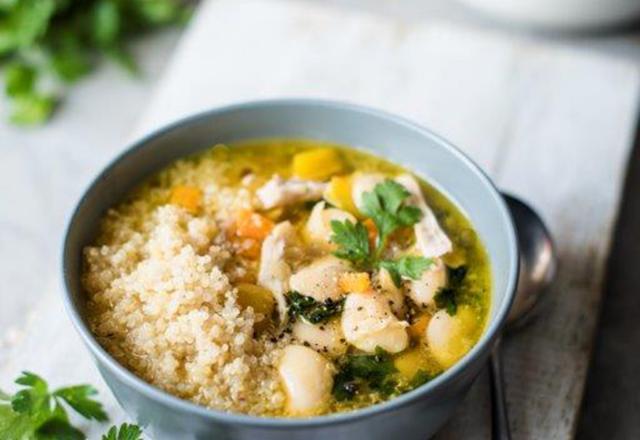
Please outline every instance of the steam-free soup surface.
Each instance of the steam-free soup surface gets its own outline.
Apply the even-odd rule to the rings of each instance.
[[[483,331],[489,307],[490,286],[489,261],[473,227],[453,203],[410,171],[364,152],[346,147],[304,140],[266,140],[231,146],[218,145],[198,155],[177,161],[130,193],[128,198],[105,215],[96,242],[85,249],[83,282],[88,295],[87,308],[91,328],[102,345],[123,365],[148,382],[182,398],[217,409],[266,416],[304,417],[360,408],[386,400],[428,382],[457,362],[476,342]]]

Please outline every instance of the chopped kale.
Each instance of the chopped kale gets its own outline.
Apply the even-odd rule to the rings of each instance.
[[[295,320],[298,316],[313,324],[319,324],[327,321],[336,315],[342,313],[344,302],[344,298],[336,301],[329,298],[321,302],[316,301],[314,298],[303,295],[296,291],[289,291],[285,296],[288,306],[288,312],[291,319]]]

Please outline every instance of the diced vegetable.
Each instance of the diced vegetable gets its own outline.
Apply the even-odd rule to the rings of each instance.
[[[346,293],[359,292],[363,293],[367,292],[371,290],[371,284],[369,274],[365,272],[353,273],[354,272],[349,272],[341,275],[339,279],[339,285],[343,292]]]
[[[254,326],[255,330],[259,332],[265,329],[269,326],[270,320],[275,308],[275,301],[271,292],[266,288],[253,284],[244,283],[237,286],[237,303],[244,309],[250,307],[254,310],[254,312],[263,315],[262,319],[258,320]]]
[[[409,326],[408,331],[411,337],[415,339],[420,339],[424,337],[426,328],[428,324],[430,319],[430,315],[425,315],[420,316]]]
[[[370,246],[370,249],[375,249],[376,247],[376,242],[378,234],[378,231],[376,226],[373,220],[369,218],[368,218],[363,221],[363,224],[367,230],[367,233]]]
[[[352,175],[345,175],[343,176],[333,176],[330,181],[324,193],[325,200],[336,207],[357,215],[359,212],[354,203],[352,196]]]
[[[202,202],[202,192],[199,188],[192,186],[180,185],[173,188],[171,194],[170,203],[183,207],[192,214],[196,214],[200,209]]]
[[[236,217],[235,232],[238,237],[249,238],[262,241],[270,233],[274,226],[274,222],[268,218],[250,210],[242,210],[237,213]]]
[[[332,148],[320,148],[299,153],[294,156],[293,161],[293,175],[302,179],[317,180],[325,180],[345,170],[345,164],[339,152]]]

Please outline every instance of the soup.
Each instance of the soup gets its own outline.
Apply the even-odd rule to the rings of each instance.
[[[117,206],[105,213],[96,242],[84,250],[83,284],[87,293],[87,314],[90,327],[102,346],[127,368],[146,381],[174,395],[216,409],[262,416],[304,417],[357,409],[381,402],[422,385],[452,366],[476,343],[484,328],[490,305],[489,258],[469,221],[445,196],[406,169],[359,150],[331,144],[302,140],[263,140],[230,146],[219,145],[196,155],[175,162],[135,189]]]

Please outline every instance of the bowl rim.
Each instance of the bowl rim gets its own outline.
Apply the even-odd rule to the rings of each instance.
[[[62,274],[62,293],[65,310],[84,343],[88,347],[96,362],[106,367],[125,384],[146,397],[176,410],[191,413],[216,422],[270,429],[305,428],[329,425],[340,425],[398,409],[424,397],[437,395],[458,378],[483,351],[488,350],[504,323],[512,302],[517,284],[520,263],[515,228],[511,215],[499,191],[484,171],[463,152],[445,139],[426,128],[405,118],[385,111],[347,102],[309,98],[285,98],[247,101],[213,108],[184,117],[155,129],[131,142],[104,167],[90,182],[67,219],[63,240],[61,264]],[[80,310],[74,305],[71,293],[73,289],[67,268],[70,264],[67,258],[70,234],[82,206],[90,199],[95,188],[115,167],[152,141],[175,130],[227,113],[259,108],[277,109],[281,107],[319,107],[331,111],[345,111],[387,120],[405,129],[416,132],[447,150],[460,161],[484,183],[484,189],[489,192],[505,225],[511,264],[507,278],[506,297],[476,344],[458,362],[434,379],[415,389],[378,404],[347,412],[302,418],[266,417],[224,411],[203,406],[175,396],[141,379],[118,362],[100,345],[84,321]]]

